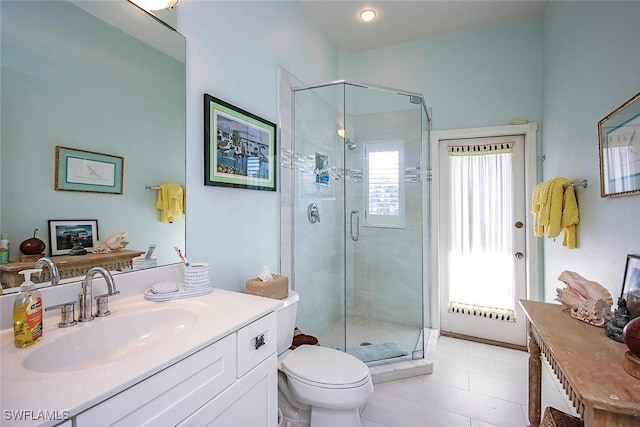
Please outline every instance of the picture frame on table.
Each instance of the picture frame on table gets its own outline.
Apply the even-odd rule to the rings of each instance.
[[[82,247],[89,252],[98,243],[98,221],[94,219],[90,220],[49,220],[49,236],[51,256],[64,255],[69,255],[74,248]]]
[[[628,309],[632,318],[640,316],[640,255],[627,254],[627,257],[623,282],[621,296],[626,299]]]

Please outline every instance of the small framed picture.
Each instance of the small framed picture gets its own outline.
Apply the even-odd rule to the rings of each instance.
[[[49,233],[51,253],[52,256],[61,255],[68,255],[75,249],[79,254],[83,248],[87,253],[94,247],[98,240],[98,220],[49,220]]]
[[[205,93],[204,98],[204,154],[205,162],[204,185],[221,186],[257,190],[276,191],[276,132],[277,128],[275,124]]]
[[[60,146],[56,146],[55,163],[55,190],[123,194],[123,171],[124,157],[110,155]]]
[[[640,316],[640,255],[634,255],[628,254],[626,264],[622,292],[622,297],[626,299],[631,318],[634,318]]]

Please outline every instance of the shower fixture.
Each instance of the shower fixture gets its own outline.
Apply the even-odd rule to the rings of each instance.
[[[349,139],[350,138],[345,138],[345,143],[349,150],[354,150],[357,148],[357,144],[356,144]]]

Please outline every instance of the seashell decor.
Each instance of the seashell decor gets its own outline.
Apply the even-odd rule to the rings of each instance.
[[[92,252],[98,254],[105,254],[113,252],[117,252],[125,248],[129,242],[123,240],[129,232],[119,232],[121,233],[112,234],[102,241],[97,242],[97,244],[92,248]]]
[[[607,316],[611,314],[611,308],[613,304],[613,300],[609,291],[597,282],[587,280],[575,272],[565,271],[560,274],[558,279],[566,284],[566,289],[556,289],[557,295],[555,300],[561,302],[563,311],[570,310],[571,316],[577,319],[593,325],[603,327]]]

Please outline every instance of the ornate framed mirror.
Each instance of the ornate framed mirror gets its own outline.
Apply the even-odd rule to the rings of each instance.
[[[604,118],[598,122],[600,174],[601,197],[613,197],[640,193],[640,93],[638,93]]]

